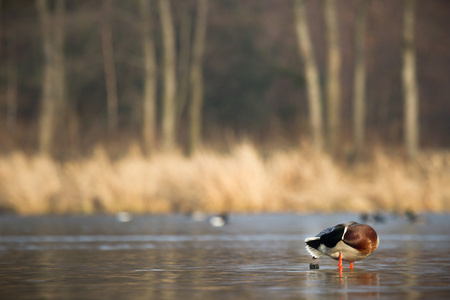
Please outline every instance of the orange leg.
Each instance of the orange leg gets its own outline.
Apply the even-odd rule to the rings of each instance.
[[[353,269],[353,262],[351,262],[350,265],[350,269]]]
[[[339,255],[339,261],[338,266],[341,270],[343,266],[342,261],[342,256],[340,252]]]

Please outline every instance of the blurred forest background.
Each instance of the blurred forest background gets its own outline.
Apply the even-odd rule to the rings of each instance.
[[[448,211],[450,207],[450,86],[447,82],[450,77],[450,2],[445,0],[416,1],[412,0],[262,0],[229,1],[195,0],[74,1],[70,0],[0,0],[0,210],[23,213],[85,213],[127,211],[142,212],[235,211],[256,211],[415,210]]]

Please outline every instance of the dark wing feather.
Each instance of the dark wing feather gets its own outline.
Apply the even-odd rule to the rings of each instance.
[[[317,233],[316,237],[320,237],[326,234],[328,234],[333,231],[335,227],[332,227],[325,229],[318,234]]]
[[[331,248],[335,246],[340,240],[341,242],[344,233],[345,227],[345,225],[340,224],[334,227],[328,228],[324,230],[317,235],[317,237],[320,237],[320,242],[326,246],[326,247]]]

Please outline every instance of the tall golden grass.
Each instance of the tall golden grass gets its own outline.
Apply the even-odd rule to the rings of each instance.
[[[425,154],[412,163],[397,156],[390,156],[381,150],[375,152],[372,159],[352,165],[339,163],[326,154],[314,152],[307,147],[284,151],[280,150],[264,155],[251,143],[241,143],[227,153],[208,150],[201,151],[190,158],[176,152],[168,153],[160,152],[148,157],[142,154],[137,147],[131,147],[127,154],[120,158],[112,160],[103,148],[99,147],[88,157],[71,161],[60,162],[46,156],[32,155],[16,152],[0,157],[0,209],[21,214],[72,213],[87,213],[128,211],[138,213],[167,213],[199,210],[207,212],[282,212],[286,211],[305,212],[323,212],[344,211],[367,212],[382,210],[397,212],[406,210],[444,212],[450,211],[450,155],[446,153]]]

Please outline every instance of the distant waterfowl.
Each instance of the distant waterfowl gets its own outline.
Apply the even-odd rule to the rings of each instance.
[[[366,213],[362,213],[360,216],[360,218],[363,223],[367,223],[368,222],[370,217],[371,217],[370,214]]]
[[[193,221],[204,221],[206,218],[206,214],[201,211],[194,211],[190,213],[189,216]]]
[[[227,213],[222,213],[222,214],[214,216],[212,216],[209,220],[210,225],[211,225],[214,227],[222,227],[228,224],[228,220],[229,218]]]
[[[131,213],[123,211],[122,212],[118,212],[116,215],[116,218],[119,222],[123,223],[127,223],[131,221],[133,217]]]
[[[382,213],[378,212],[377,212],[373,214],[366,213],[362,213],[360,217],[360,218],[363,223],[367,223],[371,222],[376,223],[384,223],[386,219],[384,215]]]
[[[378,212],[377,211],[374,215],[373,213],[373,218],[376,224],[377,223],[384,223],[385,221],[385,217],[382,213]]]
[[[310,237],[305,239],[307,251],[313,256],[313,259],[319,258],[325,254],[336,260],[339,260],[338,268],[342,268],[342,260],[350,262],[350,268],[353,269],[353,262],[361,260],[365,258],[374,252],[378,246],[379,240],[377,234],[373,228],[367,225],[352,221],[347,223],[337,225],[333,227],[324,230],[314,237]]]
[[[406,210],[405,215],[406,219],[411,223],[420,224],[426,224],[427,222],[427,221],[426,217],[419,215],[413,211],[411,210]]]

